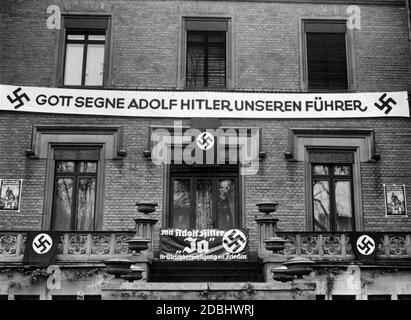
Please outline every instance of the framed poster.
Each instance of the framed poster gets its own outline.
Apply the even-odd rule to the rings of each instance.
[[[405,185],[384,185],[385,204],[386,216],[402,216],[407,217],[407,207],[406,198]]]
[[[23,179],[2,179],[0,182],[0,210],[7,211],[11,211],[20,212],[20,210],[22,183]]]

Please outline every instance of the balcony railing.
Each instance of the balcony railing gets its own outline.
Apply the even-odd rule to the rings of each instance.
[[[93,262],[97,263],[112,258],[123,258],[130,254],[126,241],[130,239],[135,235],[135,231],[107,232],[72,232],[62,233],[59,240],[57,262]],[[299,255],[306,256],[318,261],[347,261],[354,260],[349,233],[305,232],[282,232],[278,231],[277,235],[287,240],[286,247],[280,254],[289,257]],[[411,261],[411,232],[388,232],[382,233],[378,249],[378,259],[385,260],[397,259]],[[12,231],[0,231],[0,263],[21,262],[24,253],[26,236],[26,232]]]
[[[349,233],[323,232],[277,232],[277,235],[287,240],[286,246],[281,254],[288,256],[294,256],[298,255],[307,256],[315,260],[354,260],[354,255],[352,249],[352,244],[350,238]],[[385,233],[380,233],[381,237],[378,246],[378,259],[396,259],[411,258],[411,232],[407,233],[403,232],[397,232]]]
[[[64,262],[100,262],[104,260],[116,257],[126,257],[129,253],[126,241],[132,238],[136,232],[132,231],[125,231],[123,232],[72,232],[62,233],[59,240],[57,261]],[[26,232],[8,231],[0,231],[0,263],[7,262],[21,262],[25,248]]]

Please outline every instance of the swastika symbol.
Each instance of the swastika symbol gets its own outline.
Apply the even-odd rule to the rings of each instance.
[[[211,148],[214,144],[214,139],[213,135],[209,132],[202,132],[197,138],[197,145],[203,150],[207,150]]]
[[[367,235],[361,235],[357,240],[356,245],[359,252],[364,255],[371,255],[374,251],[376,247],[375,243],[373,239]]]
[[[374,106],[381,110],[387,109],[385,110],[385,114],[387,114],[392,110],[392,106],[390,104],[396,105],[398,103],[393,99],[391,97],[385,100],[384,100],[387,95],[385,92],[379,99],[379,100],[381,103],[382,104],[374,103]]]
[[[44,233],[37,235],[34,239],[32,245],[34,251],[38,254],[44,254],[48,252],[51,249],[53,242],[50,236]]]
[[[241,252],[245,247],[247,243],[247,239],[243,232],[237,229],[231,229],[226,232],[223,237],[222,242],[223,246],[225,250],[233,254]]]
[[[17,109],[24,105],[24,103],[23,99],[25,99],[28,103],[30,100],[30,99],[26,93],[19,94],[22,88],[20,87],[13,91],[14,98],[11,98],[10,95],[7,95],[7,99],[13,104],[16,102],[18,102],[19,103],[15,105],[14,108]]]

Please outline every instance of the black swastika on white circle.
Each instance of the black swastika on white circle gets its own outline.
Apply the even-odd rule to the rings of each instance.
[[[241,252],[245,247],[247,243],[247,239],[243,232],[240,230],[236,229],[232,229],[227,231],[224,235],[222,240],[223,246],[225,250],[233,254]]]
[[[209,150],[214,144],[214,138],[212,134],[208,132],[202,132],[197,138],[197,145],[203,150]]]
[[[51,249],[53,242],[50,236],[44,233],[37,235],[34,239],[32,245],[34,251],[38,254],[44,254],[48,252]]]
[[[359,252],[364,255],[371,255],[374,251],[376,247],[375,243],[373,239],[367,235],[361,235],[357,240],[356,245]]]

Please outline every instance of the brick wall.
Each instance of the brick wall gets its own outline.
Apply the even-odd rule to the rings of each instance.
[[[0,83],[39,86],[55,86],[59,31],[46,29],[47,5],[58,4],[63,12],[96,13],[113,13],[112,44],[109,87],[175,89],[177,82],[178,53],[181,17],[191,15],[227,16],[232,18],[234,83],[236,90],[300,91],[300,54],[299,27],[301,18],[345,16],[347,5],[266,2],[166,1],[13,1],[2,1],[0,13]],[[388,119],[296,120],[244,120],[222,119],[222,124],[232,126],[254,126],[262,128],[263,149],[268,155],[261,163],[259,174],[246,178],[245,194],[246,224],[251,230],[252,239],[257,238],[254,217],[258,212],[255,203],[268,198],[278,201],[279,227],[284,230],[304,230],[306,222],[303,167],[302,163],[287,162],[282,153],[287,150],[288,139],[287,130],[292,127],[330,128],[337,127],[374,128],[377,152],[382,155],[378,163],[362,163],[361,168],[364,223],[365,230],[408,230],[411,226],[411,218],[385,219],[382,184],[407,184],[407,199],[411,199],[411,129],[410,119]],[[39,229],[42,222],[46,161],[27,159],[23,150],[30,147],[32,124],[83,124],[124,125],[124,146],[128,155],[122,160],[114,160],[106,162],[104,213],[104,230],[133,229],[133,218],[138,216],[134,203],[140,200],[158,201],[159,205],[155,214],[161,224],[163,208],[163,170],[145,159],[143,155],[147,142],[149,124],[172,124],[172,119],[117,118],[0,112],[0,178],[24,178],[21,213],[0,213],[0,229]],[[361,29],[354,32],[355,69],[358,91],[377,91],[410,90],[410,56],[405,5],[372,5],[361,5]]]

